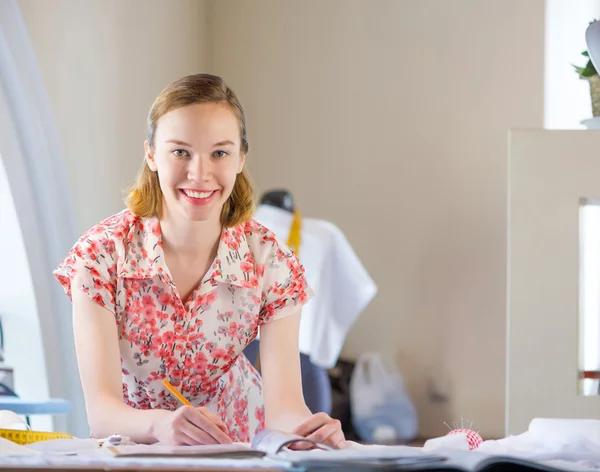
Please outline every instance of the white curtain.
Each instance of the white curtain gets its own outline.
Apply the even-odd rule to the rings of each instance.
[[[53,278],[52,271],[77,238],[64,166],[52,115],[27,30],[15,0],[1,0],[0,5],[0,127],[0,156],[5,156],[3,160],[28,260],[43,345],[43,358],[39,361],[45,363],[47,386],[43,386],[51,396],[69,400],[72,405],[71,415],[55,417],[54,429],[68,432],[83,437],[89,435],[73,344],[69,301]],[[28,347],[23,345],[23,356],[27,355]],[[5,270],[0,260],[0,270]]]

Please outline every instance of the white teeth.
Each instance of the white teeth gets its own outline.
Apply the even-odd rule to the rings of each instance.
[[[199,198],[201,199],[210,197],[213,193],[215,191],[207,192],[199,192],[187,190],[183,190],[184,193],[189,196],[193,198]]]

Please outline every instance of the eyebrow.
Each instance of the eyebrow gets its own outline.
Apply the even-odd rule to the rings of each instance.
[[[187,143],[187,142],[176,139],[171,139],[166,141],[166,143],[171,143],[184,146],[191,147],[192,147],[191,144]],[[228,145],[235,145],[235,143],[229,140],[224,140],[214,144],[213,147],[223,146]]]
[[[214,147],[220,146],[231,145],[235,145],[235,143],[229,140],[225,140],[214,144]]]
[[[169,139],[171,140],[167,140],[166,143],[171,143],[184,146],[191,147],[191,145],[183,141],[175,139]]]

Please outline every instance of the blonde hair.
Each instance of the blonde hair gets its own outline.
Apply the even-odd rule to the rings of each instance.
[[[246,129],[245,116],[241,105],[232,89],[228,87],[221,77],[208,74],[197,74],[184,77],[170,84],[161,92],[152,105],[147,121],[148,129],[147,141],[153,148],[158,119],[167,113],[175,109],[194,104],[214,102],[227,104],[237,115],[240,127],[241,143],[240,150],[243,154],[247,154],[249,148]],[[129,189],[126,201],[127,206],[136,216],[147,217],[161,216],[162,208],[162,193],[159,182],[158,174],[150,169],[144,160],[135,184]],[[221,214],[221,224],[226,227],[231,227],[246,222],[252,217],[254,210],[254,193],[245,165],[242,172],[238,174],[231,194],[223,206]]]

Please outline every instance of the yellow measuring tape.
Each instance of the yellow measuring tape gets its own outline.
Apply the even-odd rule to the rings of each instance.
[[[298,210],[295,210],[293,220],[290,229],[290,231],[287,242],[288,247],[298,256],[301,243],[301,225],[302,221],[301,216]]]
[[[13,442],[23,445],[41,441],[60,439],[73,439],[73,436],[65,433],[45,432],[37,431],[4,429],[0,429],[0,437],[4,438]]]

